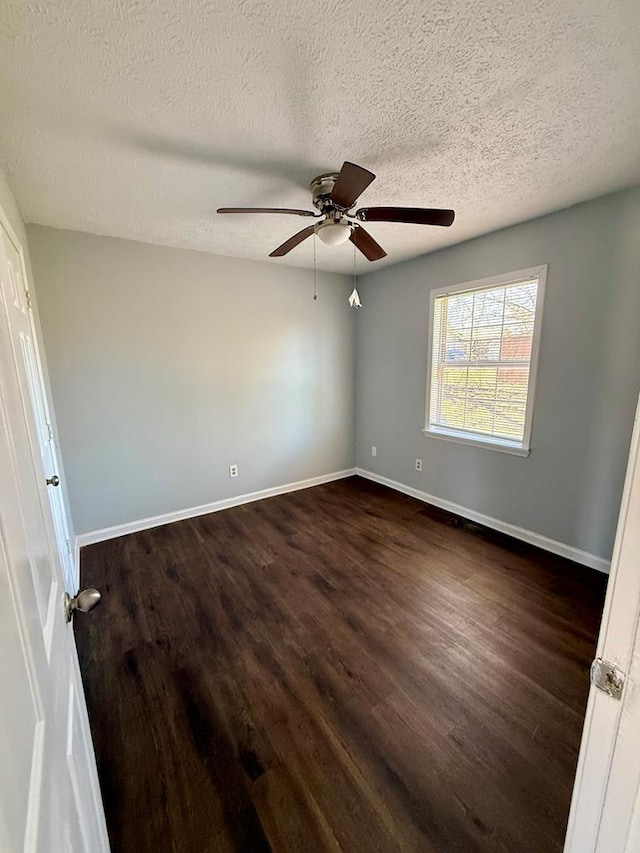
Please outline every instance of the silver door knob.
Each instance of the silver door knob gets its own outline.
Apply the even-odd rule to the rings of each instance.
[[[76,596],[70,597],[68,593],[65,593],[64,600],[66,622],[70,622],[73,616],[76,611],[84,612],[88,612],[98,605],[101,599],[101,593],[96,589],[92,588],[88,588],[78,592]]]
[[[58,475],[54,475],[50,478],[46,478],[46,484],[50,486],[57,487],[60,483],[60,479]]]

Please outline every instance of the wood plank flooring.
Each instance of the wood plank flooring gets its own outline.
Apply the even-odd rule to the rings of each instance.
[[[224,853],[228,851],[295,853],[419,851],[425,853],[559,853],[562,848],[606,578],[598,573],[489,532],[457,525],[451,516],[356,477],[90,546],[82,550],[82,584],[102,589],[103,605],[74,621],[113,853]]]

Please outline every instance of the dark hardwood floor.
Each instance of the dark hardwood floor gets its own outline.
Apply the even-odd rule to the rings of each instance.
[[[451,516],[366,481],[353,478],[87,547],[82,552],[82,583],[103,590],[103,605],[76,621],[76,632],[113,853],[314,851],[454,853],[556,853],[562,849],[588,688],[588,667],[593,655],[607,578],[588,569],[478,528],[457,527]]]

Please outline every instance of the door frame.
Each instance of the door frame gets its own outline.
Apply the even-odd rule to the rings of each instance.
[[[68,537],[68,551],[63,549],[56,536],[56,547],[61,565],[65,566],[71,558],[74,588],[65,591],[72,595],[80,588],[80,561],[79,546],[70,514],[68,496],[61,449],[58,443],[58,433],[55,411],[51,397],[48,376],[48,369],[43,342],[33,278],[30,266],[26,259],[24,242],[17,233],[8,215],[0,202],[0,223],[7,233],[19,255],[22,274],[27,285],[29,296],[29,312],[38,371],[38,376],[41,386],[48,419],[53,433],[51,440],[61,481],[62,495],[61,505],[63,514],[63,519]]]
[[[631,853],[632,848],[628,846],[633,823],[640,820],[640,803],[632,789],[640,784],[640,761],[637,750],[620,738],[622,725],[628,720],[637,729],[640,724],[640,709],[638,705],[638,684],[631,681],[633,661],[640,662],[640,573],[637,569],[640,562],[640,397],[636,414],[603,614],[595,657],[607,660],[627,675],[620,701],[591,685],[566,837],[564,853]],[[624,782],[614,782],[623,774]]]

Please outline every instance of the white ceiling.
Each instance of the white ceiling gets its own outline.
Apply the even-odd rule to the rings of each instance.
[[[222,217],[215,214],[217,206],[310,206],[307,181],[319,172],[338,169],[345,158],[360,164],[379,175],[360,203],[454,207],[458,218],[451,229],[373,223],[368,228],[390,255],[376,266],[400,261],[640,181],[640,4],[635,0],[318,0],[37,0],[7,0],[0,6],[0,158],[26,221],[261,260],[309,221],[287,216]],[[318,244],[321,267],[346,271],[352,268],[351,244],[333,249]],[[311,265],[314,241],[308,240],[283,260],[268,262]]]

